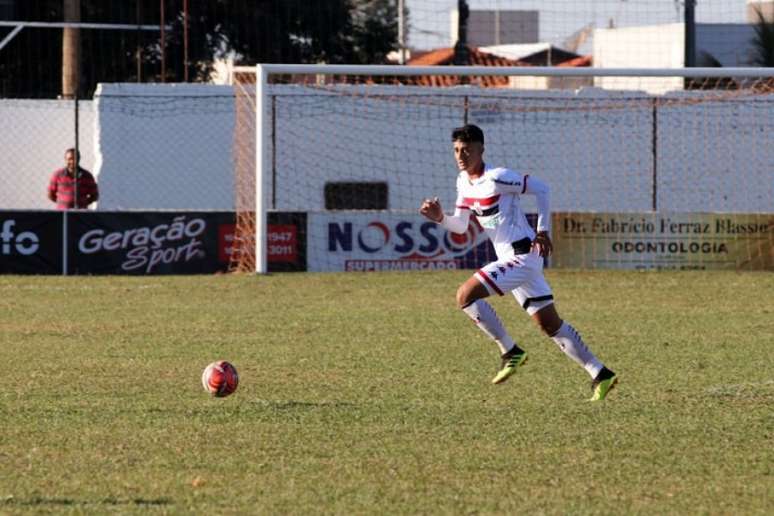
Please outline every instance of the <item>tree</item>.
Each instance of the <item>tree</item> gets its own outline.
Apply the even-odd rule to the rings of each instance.
[[[207,77],[214,58],[232,55],[239,64],[272,63],[308,63],[355,64],[384,63],[389,52],[397,48],[397,6],[395,0],[259,0],[253,3],[242,0],[211,0],[207,2],[191,2],[189,16],[189,54],[199,80]],[[169,63],[173,63],[175,77],[182,77],[182,12],[177,10],[167,49]]]
[[[388,52],[397,48],[397,1],[391,0],[189,0],[189,60],[192,64],[191,77],[195,80],[207,80],[214,58],[233,55],[240,64],[270,63],[383,63]],[[156,32],[97,30],[80,31],[80,91],[82,97],[90,96],[99,82],[159,81],[161,70],[160,34]],[[0,52],[0,97],[54,97],[60,94],[62,82],[62,29],[34,29],[26,28]],[[80,0],[81,21],[97,23],[160,24],[159,0]],[[166,78],[167,82],[182,81],[184,76],[183,47],[183,0],[165,0],[165,19],[172,29],[165,36]],[[17,2],[15,18],[24,21],[62,21],[64,0],[37,0]]]
[[[758,20],[753,27],[755,34],[752,40],[753,48],[753,55],[751,61],[752,65],[764,67],[774,67],[774,20],[771,21],[767,20],[761,10],[756,8],[756,12]]]
[[[351,63],[362,64],[378,64],[387,62],[387,55],[390,51],[399,50],[398,33],[398,6],[396,1],[378,0],[361,0],[356,3],[352,12],[353,29],[352,36],[352,50]]]

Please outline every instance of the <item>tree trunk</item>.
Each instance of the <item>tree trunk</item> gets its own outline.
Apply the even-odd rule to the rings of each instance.
[[[79,53],[80,35],[80,29],[74,28],[63,28],[63,35],[62,76],[62,97],[69,99],[74,98],[78,91],[80,71],[80,57]],[[80,0],[63,0],[64,22],[80,22]]]

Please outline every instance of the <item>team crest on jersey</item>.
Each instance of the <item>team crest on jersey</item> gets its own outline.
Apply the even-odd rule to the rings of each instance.
[[[500,195],[497,194],[492,196],[484,198],[464,198],[464,205],[470,209],[472,213],[479,217],[491,217],[499,213],[499,203]],[[485,227],[489,227],[483,222],[481,223]]]

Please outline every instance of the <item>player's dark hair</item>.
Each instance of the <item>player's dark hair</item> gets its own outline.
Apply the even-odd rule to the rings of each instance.
[[[77,161],[80,161],[81,157],[81,155],[80,151],[77,151],[77,154],[75,148],[68,148],[67,150],[66,148],[65,155],[66,155],[71,152],[75,155],[76,155]]]
[[[467,143],[476,142],[484,143],[484,133],[478,126],[471,124],[467,124],[463,126],[456,128],[452,131],[452,141],[459,141]]]

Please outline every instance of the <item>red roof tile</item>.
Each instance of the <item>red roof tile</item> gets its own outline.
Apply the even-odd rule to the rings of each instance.
[[[520,61],[508,59],[481,51],[475,48],[468,47],[468,65],[475,66],[507,67],[516,66],[530,66]],[[454,60],[454,48],[441,48],[423,54],[408,61],[407,66],[439,66],[452,65]],[[462,77],[448,75],[450,76],[420,76],[407,78],[406,83],[427,86],[453,86],[465,83]],[[507,87],[509,83],[509,78],[505,76],[474,76],[468,78],[468,83],[486,87]]]
[[[590,67],[592,64],[592,55],[587,55],[585,56],[581,56],[562,62],[556,66],[563,67]]]

